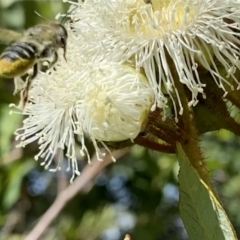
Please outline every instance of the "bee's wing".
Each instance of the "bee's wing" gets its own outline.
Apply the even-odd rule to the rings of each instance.
[[[20,39],[23,35],[23,33],[17,32],[12,30],[1,28],[0,29],[0,43],[4,44],[8,44],[16,41]]]

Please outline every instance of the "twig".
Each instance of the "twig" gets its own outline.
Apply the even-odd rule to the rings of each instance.
[[[37,240],[44,232],[50,225],[53,221],[59,214],[69,201],[74,198],[77,194],[83,190],[90,181],[100,173],[102,169],[103,169],[113,161],[110,155],[107,155],[102,162],[98,160],[95,155],[92,160],[92,165],[87,165],[82,172],[80,176],[76,178],[74,182],[61,192],[59,194],[53,203],[48,210],[44,213],[42,217],[37,224],[32,230],[26,237],[25,240]],[[117,159],[121,157],[127,153],[130,149],[123,149],[112,152],[112,155]]]

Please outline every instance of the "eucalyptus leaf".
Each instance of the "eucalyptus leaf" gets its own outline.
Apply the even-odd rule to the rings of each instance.
[[[180,212],[182,218],[186,229],[189,235],[191,240],[237,240],[236,234],[229,219],[228,218],[226,213],[221,204],[215,196],[211,190],[201,178],[196,169],[192,165],[188,158],[185,154],[180,144],[177,144],[178,155],[180,164],[179,179],[180,200],[179,204]]]

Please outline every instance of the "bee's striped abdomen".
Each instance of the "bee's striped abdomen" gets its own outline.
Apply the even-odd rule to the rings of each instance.
[[[11,45],[4,51],[0,57],[0,59],[7,59],[12,62],[21,59],[28,59],[35,58],[36,54],[37,48],[34,44],[30,43],[20,42],[18,42]]]
[[[32,68],[35,63],[37,59],[37,46],[31,43],[25,42],[16,42],[11,45],[1,54],[0,59],[0,75],[4,75],[5,77],[9,77],[11,78],[17,76],[21,76],[25,74],[30,68]]]

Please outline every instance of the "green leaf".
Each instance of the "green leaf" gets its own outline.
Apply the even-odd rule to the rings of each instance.
[[[1,122],[0,129],[0,154],[5,154],[3,153],[9,152],[12,147],[12,140],[14,137],[14,131],[16,130],[20,123],[22,119],[22,116],[19,114],[14,114],[10,115],[9,113],[11,109],[9,107],[6,103],[4,106],[3,104],[0,110],[0,124]]]
[[[185,154],[180,144],[177,144],[178,155],[180,164],[179,179],[180,200],[179,204],[180,212],[182,218],[186,229],[189,235],[190,239],[195,240],[237,240],[236,234],[233,228],[231,223],[226,214],[226,213],[221,204],[210,189],[206,184],[200,177],[196,169],[192,165],[188,158]]]
[[[10,176],[9,177],[8,187],[7,187],[3,197],[3,204],[4,208],[9,209],[18,199],[20,195],[21,190],[21,186],[23,178],[35,165],[35,161],[31,160],[29,160],[17,164],[16,166],[12,167]]]

